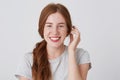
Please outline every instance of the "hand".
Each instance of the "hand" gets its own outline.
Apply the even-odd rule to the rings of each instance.
[[[73,27],[70,35],[70,42],[68,46],[68,51],[71,51],[69,52],[74,51],[75,51],[75,48],[76,50],[78,43],[79,45],[80,39],[80,34],[79,30],[75,27]]]

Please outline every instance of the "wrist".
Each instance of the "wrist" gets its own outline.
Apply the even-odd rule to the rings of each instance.
[[[72,57],[75,56],[75,51],[74,50],[70,50],[69,52],[68,50],[69,57],[72,56]]]

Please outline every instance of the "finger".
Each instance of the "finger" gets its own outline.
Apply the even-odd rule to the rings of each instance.
[[[78,35],[79,37],[80,33],[79,30],[75,27],[74,27],[71,32],[73,35]]]
[[[73,36],[74,35],[70,34],[70,44],[73,40]]]
[[[72,26],[72,29],[75,29],[75,26]]]

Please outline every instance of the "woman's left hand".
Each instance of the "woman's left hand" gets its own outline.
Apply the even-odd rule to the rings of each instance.
[[[75,51],[75,48],[76,50],[78,43],[79,45],[80,39],[80,34],[79,30],[75,27],[73,27],[70,35],[70,42],[68,46],[68,50],[69,52],[74,51]]]

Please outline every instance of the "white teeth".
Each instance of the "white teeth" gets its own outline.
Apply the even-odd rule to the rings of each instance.
[[[53,40],[58,40],[60,38],[50,38]]]

